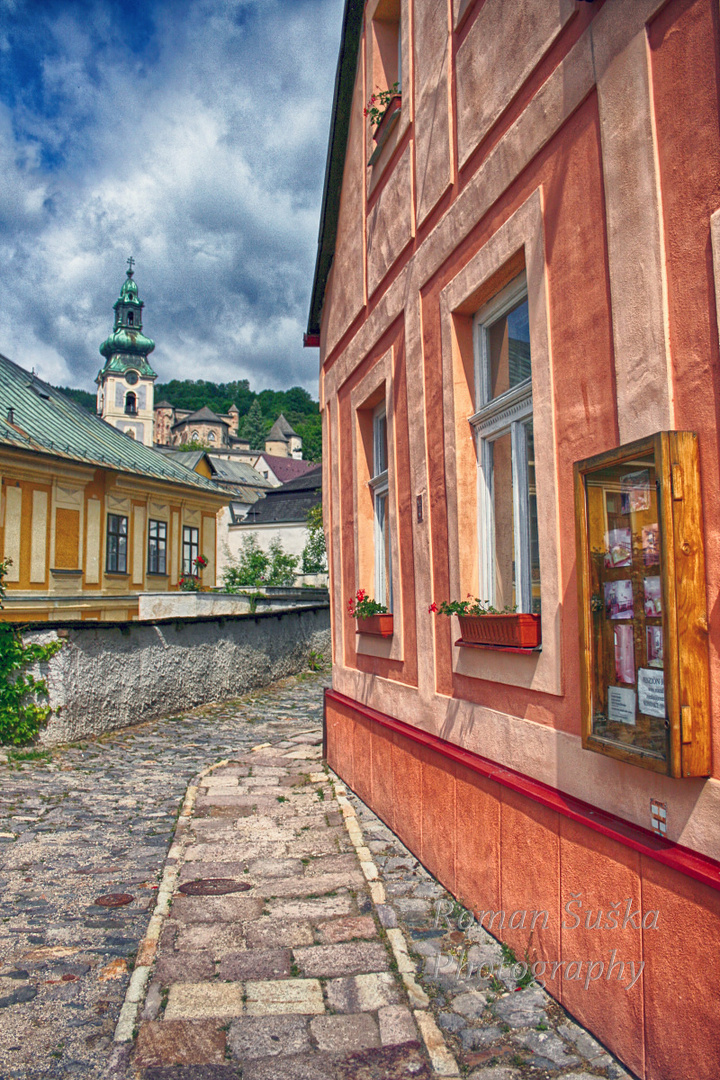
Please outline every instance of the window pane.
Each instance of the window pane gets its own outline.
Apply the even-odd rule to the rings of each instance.
[[[524,425],[527,469],[529,542],[531,598],[531,612],[539,615],[541,611],[540,590],[540,571],[538,529],[533,428],[532,420]]]
[[[387,421],[385,412],[375,417],[374,424],[374,453],[373,476],[378,476],[387,470]]]
[[[388,495],[386,491],[375,495],[376,543],[376,550],[375,555],[376,561],[375,600],[392,610],[391,559],[389,519],[388,506]]]
[[[501,610],[505,607],[514,607],[517,602],[517,595],[515,569],[515,530],[513,500],[512,455],[512,435],[508,432],[491,443],[492,461],[492,474],[494,577],[494,606]]]
[[[530,377],[531,367],[528,303],[526,298],[517,307],[488,327],[487,334],[490,386],[490,399],[494,399]]]

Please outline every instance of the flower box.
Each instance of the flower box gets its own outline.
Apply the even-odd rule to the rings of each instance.
[[[375,615],[357,618],[357,633],[367,634],[384,637],[389,637],[393,635],[393,614],[377,614]]]
[[[395,94],[390,100],[380,122],[375,129],[373,133],[373,137],[374,141],[379,143],[386,130],[394,123],[393,117],[400,111],[402,100],[400,94]]]
[[[541,640],[541,624],[539,615],[526,613],[510,613],[506,614],[459,615],[461,639],[467,643],[530,649],[539,647]]]

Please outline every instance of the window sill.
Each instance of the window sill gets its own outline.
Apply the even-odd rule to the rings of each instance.
[[[129,572],[111,571],[105,570],[105,577],[129,578],[130,576]]]
[[[542,652],[542,644],[534,647],[524,647],[497,645],[472,642],[459,638],[454,644],[461,647],[474,649],[487,650],[494,652],[499,652],[515,654],[536,654]]]
[[[83,571],[82,569],[56,568],[50,568],[51,574],[55,576],[76,577],[82,577]]]
[[[168,578],[169,574],[165,572],[161,572],[151,571],[146,571],[146,576],[151,577],[155,577]]]

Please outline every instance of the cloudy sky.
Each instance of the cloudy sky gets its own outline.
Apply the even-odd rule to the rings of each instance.
[[[161,378],[249,379],[253,390],[301,385],[317,391],[317,351],[301,349],[314,265],[332,93],[342,14],[341,0],[0,0],[0,352],[52,382],[91,389],[101,361],[97,348],[111,330],[112,310],[131,254],[144,307],[144,331],[157,342],[151,361]]]

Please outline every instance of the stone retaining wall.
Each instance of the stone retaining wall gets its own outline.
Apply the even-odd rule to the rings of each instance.
[[[24,633],[25,640],[41,643],[61,637],[67,646],[37,671],[47,680],[53,714],[39,741],[46,746],[67,742],[210,702],[234,698],[263,685],[307,669],[310,652],[330,657],[329,608],[325,604],[312,609],[222,617],[158,620],[142,623],[78,623],[38,624]]]

